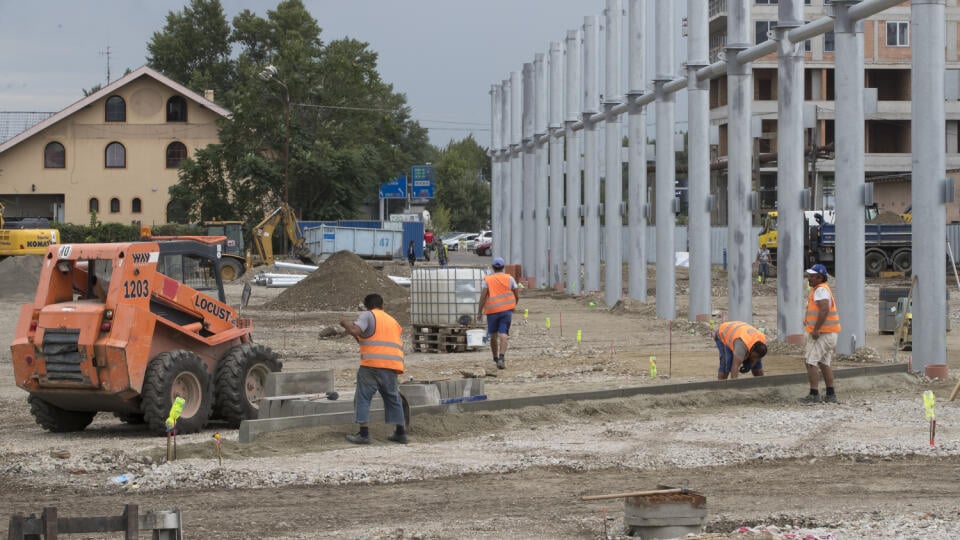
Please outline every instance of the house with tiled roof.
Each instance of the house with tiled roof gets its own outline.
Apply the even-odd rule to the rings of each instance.
[[[212,95],[202,96],[145,65],[0,143],[0,195],[7,217],[43,217],[62,222],[77,224],[89,224],[92,211],[100,222],[153,225],[170,222],[179,205],[171,204],[168,189],[177,182],[180,163],[200,149],[219,141],[217,119],[229,117],[230,112],[214,103]]]

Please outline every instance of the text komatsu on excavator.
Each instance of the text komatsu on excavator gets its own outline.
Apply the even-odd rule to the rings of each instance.
[[[82,431],[99,411],[109,411],[129,423],[146,423],[153,432],[166,433],[165,421],[174,399],[182,397],[186,402],[175,429],[182,433],[196,432],[214,418],[236,427],[244,419],[256,417],[267,374],[282,369],[275,353],[252,340],[252,323],[225,302],[217,248],[223,237],[196,237],[169,241],[95,244],[62,244],[47,248],[34,301],[22,306],[11,350],[16,385],[28,392],[31,411],[39,425],[52,432]]]

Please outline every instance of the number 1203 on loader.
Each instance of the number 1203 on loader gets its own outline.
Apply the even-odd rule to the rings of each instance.
[[[30,410],[39,425],[52,432],[80,431],[88,426],[98,411],[112,412],[126,423],[145,423],[152,432],[166,433],[165,421],[174,399],[181,396],[186,402],[175,429],[184,434],[199,431],[212,419],[222,419],[231,427],[256,416],[266,376],[281,369],[276,353],[252,340],[252,325],[225,302],[217,252],[220,237],[201,237],[173,241],[96,244],[63,244],[49,247],[45,255],[34,302],[22,306],[11,351],[16,384],[29,393]]]

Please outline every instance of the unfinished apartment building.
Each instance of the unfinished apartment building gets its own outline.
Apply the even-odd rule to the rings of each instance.
[[[863,22],[865,69],[866,102],[865,145],[865,180],[874,185],[874,198],[881,212],[903,213],[910,207],[911,155],[911,47],[910,2],[906,1]],[[834,36],[831,32],[805,42],[805,77],[806,181],[814,196],[816,209],[835,208],[834,122],[835,116],[834,87]],[[753,63],[754,105],[754,185],[760,196],[760,212],[776,209],[777,100],[778,96],[777,57],[771,54]],[[960,82],[958,56],[960,45],[960,13],[957,0],[946,0],[946,130],[948,175],[960,179],[960,139],[958,135]],[[715,127],[714,154],[722,164],[727,154],[727,87],[726,76],[711,81],[711,124]],[[710,61],[716,61],[724,51],[727,40],[727,0],[709,0]],[[751,15],[755,43],[763,43],[777,24],[778,0],[751,0]],[[804,12],[807,22],[820,18],[831,8],[829,0],[805,0]],[[723,168],[715,169],[711,187],[725,201],[726,174]],[[957,205],[948,205],[947,222],[960,221]],[[714,222],[719,225],[725,221],[725,210],[722,205],[714,214]],[[874,90],[876,108],[871,106]]]

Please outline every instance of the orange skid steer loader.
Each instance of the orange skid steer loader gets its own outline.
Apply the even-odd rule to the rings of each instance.
[[[49,247],[45,255],[34,302],[22,306],[11,351],[16,384],[29,393],[30,410],[39,425],[51,432],[80,431],[88,426],[98,411],[112,412],[126,423],[144,423],[158,435],[166,432],[165,420],[177,396],[186,401],[175,429],[181,433],[199,432],[211,419],[221,419],[235,428],[242,420],[256,417],[266,375],[282,369],[275,353],[265,346],[253,342],[251,320],[238,318],[238,312],[226,303],[219,269],[218,236],[173,241],[96,244],[64,244]]]

